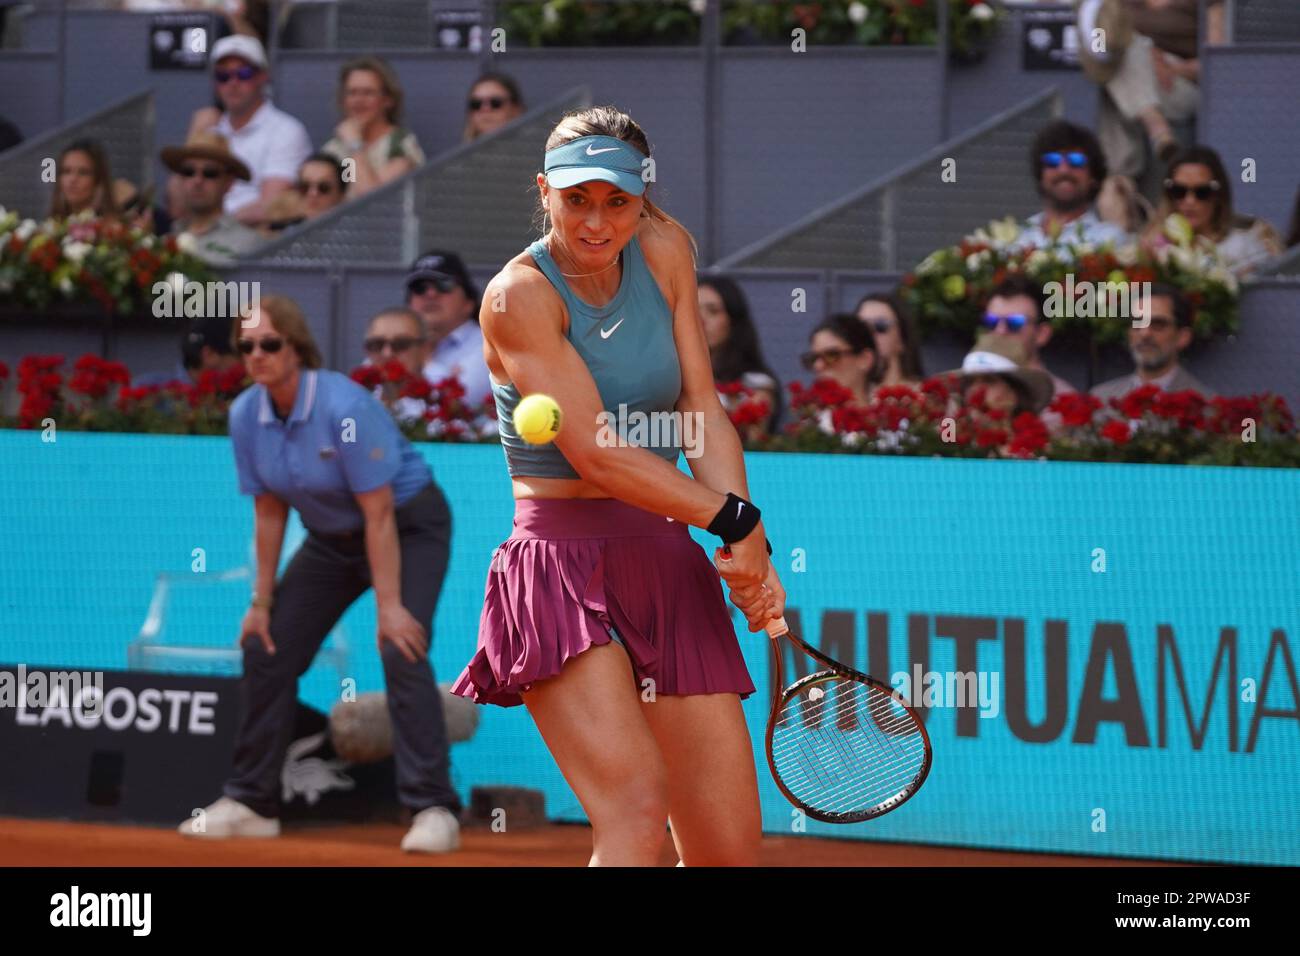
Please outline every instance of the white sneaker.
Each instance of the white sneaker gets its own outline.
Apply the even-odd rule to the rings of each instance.
[[[448,808],[436,806],[421,811],[414,816],[411,826],[401,843],[401,849],[405,851],[430,853],[447,852],[458,849],[460,826],[456,817]]]
[[[177,831],[184,836],[212,839],[220,839],[236,837],[247,838],[270,838],[280,836],[280,823],[278,818],[263,817],[247,806],[231,798],[223,796],[202,810],[200,814],[180,824]]]

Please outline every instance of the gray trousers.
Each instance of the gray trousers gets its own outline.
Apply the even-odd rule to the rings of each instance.
[[[278,817],[281,772],[292,735],[297,704],[298,679],[308,668],[329,632],[350,605],[372,585],[363,530],[351,536],[326,536],[311,532],[291,560],[275,588],[269,628],[277,653],[269,656],[255,639],[244,647],[241,719],[236,741],[233,773],[223,788],[226,796],[245,804],[263,816]],[[381,653],[387,688],[387,702],[392,725],[398,796],[403,805],[415,811],[441,805],[459,814],[461,803],[450,781],[450,762],[441,698],[429,659],[411,663],[387,641]],[[395,511],[401,555],[401,595],[403,605],[424,627],[432,649],[432,620],[449,559],[452,515],[438,485],[431,484]]]

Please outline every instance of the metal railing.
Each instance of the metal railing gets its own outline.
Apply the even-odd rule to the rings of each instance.
[[[909,164],[813,212],[794,224],[718,261],[717,268],[807,268],[894,271],[908,269],[935,249],[955,242],[971,230],[997,218],[1031,212],[1037,204],[1037,194],[1025,160],[1039,127],[1062,114],[1062,97],[1051,88],[930,151]]]

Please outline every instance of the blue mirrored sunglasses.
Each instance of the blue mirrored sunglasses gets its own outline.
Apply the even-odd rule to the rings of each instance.
[[[1063,153],[1059,151],[1050,151],[1042,154],[1040,158],[1042,166],[1049,168],[1056,168],[1060,166],[1063,159],[1068,162],[1069,166],[1076,169],[1086,168],[1089,164],[1087,155],[1079,151],[1072,151]]]
[[[1003,316],[986,313],[981,320],[983,327],[989,330],[996,330],[1000,323],[1005,323],[1009,331],[1017,332],[1023,329],[1028,322],[1028,317],[1023,314],[1015,314]]]

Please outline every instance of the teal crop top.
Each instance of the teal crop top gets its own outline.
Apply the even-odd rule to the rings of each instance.
[[[621,284],[610,303],[596,308],[575,296],[541,240],[531,243],[528,251],[564,301],[569,317],[567,337],[585,362],[597,387],[606,416],[605,439],[613,443],[643,446],[676,466],[681,446],[681,429],[672,413],[681,391],[681,372],[674,338],[672,314],[641,252],[636,236],[624,248]],[[580,477],[555,444],[535,445],[524,442],[514,430],[512,415],[521,396],[513,383],[502,385],[492,381],[501,441],[510,475],[567,478]]]

